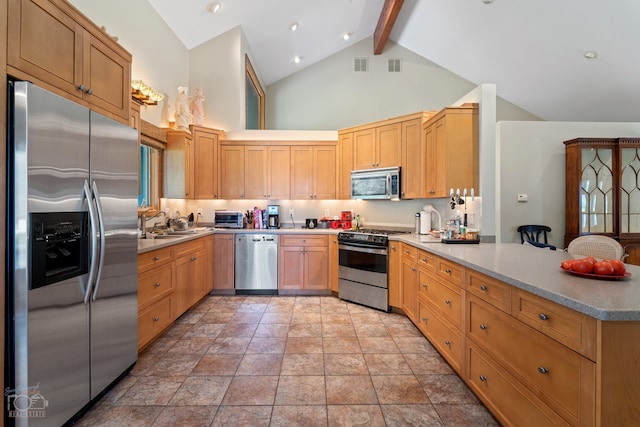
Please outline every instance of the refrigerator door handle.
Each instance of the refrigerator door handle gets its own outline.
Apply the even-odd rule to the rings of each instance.
[[[90,221],[90,229],[91,237],[90,241],[91,247],[91,257],[88,281],[84,296],[84,303],[87,304],[90,298],[92,286],[96,273],[96,262],[98,254],[98,249],[97,232],[96,228],[97,224],[96,212],[95,212],[91,190],[88,181],[84,180],[84,195],[87,201]]]
[[[92,300],[95,301],[96,299],[103,267],[104,263],[105,252],[104,248],[105,248],[106,241],[104,225],[104,218],[100,201],[100,198],[96,183],[97,182],[93,181],[92,188],[93,192],[93,196],[95,200],[96,204],[99,228],[100,238],[100,249],[99,262],[96,276],[95,285],[93,291]]]

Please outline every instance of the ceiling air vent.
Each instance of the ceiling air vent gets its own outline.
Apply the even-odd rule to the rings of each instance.
[[[354,71],[357,72],[367,72],[368,70],[368,58],[355,58],[354,61]]]
[[[392,73],[393,72],[401,72],[401,60],[399,59],[389,59],[388,62],[388,72]]]

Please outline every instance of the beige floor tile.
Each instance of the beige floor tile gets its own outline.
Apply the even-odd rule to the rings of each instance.
[[[272,410],[272,406],[220,406],[210,427],[231,427],[235,426],[268,427],[270,423]]]
[[[243,354],[205,354],[200,360],[191,372],[191,375],[216,375],[223,376],[227,375],[232,376],[234,375],[243,357]]]
[[[354,328],[357,336],[360,337],[389,337],[391,336],[385,325],[381,323],[377,324],[369,324],[363,323],[361,324],[354,324]]]
[[[321,375],[316,376],[304,375],[298,376],[281,376],[279,380],[276,394],[275,405],[326,405],[325,384],[325,377]]]
[[[183,338],[179,339],[171,348],[169,351],[170,354],[196,354],[201,355],[205,353],[211,346],[216,338],[205,338],[201,337],[185,338],[183,335]]]
[[[258,325],[254,334],[254,337],[268,337],[272,338],[281,337],[287,337],[289,331],[290,325],[286,324],[268,324],[262,323]]]
[[[280,337],[276,338],[258,337],[254,337],[250,342],[246,351],[246,353],[258,353],[277,354],[284,353],[285,348],[286,338]]]
[[[359,337],[358,340],[363,353],[400,353],[400,351],[396,345],[394,340],[390,337]]]
[[[412,371],[402,354],[398,353],[388,353],[384,354],[368,353],[364,353],[364,356],[370,375],[411,375]]]
[[[233,377],[229,376],[192,376],[186,378],[174,395],[168,405],[177,406],[210,406],[219,405],[226,392]]]
[[[432,355],[427,355],[416,353],[408,353],[404,355],[406,360],[415,375],[426,374],[454,374],[454,372],[444,359],[438,354]]]
[[[326,406],[275,406],[273,409],[270,427],[291,427],[295,426],[306,427],[327,427],[327,413]]]
[[[440,403],[472,403],[476,404],[480,403],[478,399],[457,375],[453,374],[447,375],[436,374],[432,375],[416,375],[416,377],[428,396],[430,400],[433,404]]]
[[[324,358],[322,353],[302,353],[298,354],[294,353],[286,353],[283,358],[281,372],[280,370],[280,375],[324,375]]]
[[[355,337],[324,337],[323,340],[323,351],[326,353],[361,353],[362,351],[358,339]]]
[[[217,406],[166,406],[153,423],[153,427],[173,427],[178,426],[201,427],[210,427],[218,408]]]
[[[446,425],[454,425],[458,427],[474,427],[478,426],[489,427],[499,427],[500,425],[486,408],[486,407],[480,404],[458,404],[444,403],[442,404],[434,404],[434,407],[441,419],[443,419]]]
[[[207,323],[201,322],[190,327],[183,335],[182,338],[208,338],[213,339],[217,338],[220,333],[224,328],[225,324]]]
[[[369,373],[366,363],[362,354],[361,353],[349,354],[324,354],[325,375],[368,375]]]
[[[94,426],[107,427],[138,426],[151,426],[163,409],[163,406],[114,406],[105,411],[98,420],[95,421]],[[85,415],[81,420],[81,423],[87,416]]]
[[[228,323],[218,336],[220,338],[249,338],[253,336],[257,327],[257,323],[240,323],[236,324]]]
[[[298,310],[294,310],[292,314],[291,321],[292,326],[295,324],[322,324],[322,315],[318,312],[309,312],[304,308]]]
[[[291,320],[292,313],[288,312],[267,312],[269,313],[264,313],[259,323],[280,323],[289,324]]]
[[[348,375],[342,376],[326,376],[326,388],[327,404],[378,404],[378,401],[371,377],[367,375],[358,376]]]
[[[238,338],[228,337],[222,338],[218,337],[214,342],[209,349],[207,353],[210,354],[244,354],[250,342],[251,338]]]
[[[292,323],[289,328],[288,337],[322,337],[322,325],[319,323]]]
[[[328,323],[322,323],[322,337],[356,337],[356,332],[352,324]]]
[[[379,405],[327,405],[328,426],[356,426],[379,427],[386,427],[387,425]]]
[[[281,370],[283,355],[281,354],[245,354],[236,372],[236,375],[279,375]]]
[[[157,377],[153,377],[147,377],[139,378],[137,382],[122,395],[114,404],[117,406],[146,406],[167,405],[175,393],[180,387],[186,378],[182,376],[169,376]]]
[[[433,348],[426,338],[421,336],[411,337],[397,336],[393,338],[401,353],[416,353],[432,355],[438,355],[437,351]]]
[[[156,359],[156,363],[149,367],[144,376],[154,376],[163,377],[168,375],[177,376],[188,376],[201,358],[201,355],[185,354],[171,354],[167,353],[167,356]]]
[[[223,405],[273,405],[274,403],[276,390],[278,382],[278,376],[235,376],[232,380],[227,392],[223,400]]]
[[[414,375],[383,375],[381,376],[372,376],[371,379],[375,388],[380,404],[408,404],[429,403],[429,399]]]
[[[289,337],[286,342],[285,353],[323,353],[323,339],[319,337]]]
[[[381,405],[381,409],[383,413],[387,426],[412,426],[435,427],[441,427],[445,425],[434,408],[431,404],[413,404],[411,405]],[[447,423],[446,426],[457,427],[462,427],[456,424]],[[479,427],[483,424],[477,424],[473,427]]]

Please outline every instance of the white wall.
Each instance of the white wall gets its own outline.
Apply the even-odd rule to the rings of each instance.
[[[640,123],[598,123],[576,122],[498,122],[497,127],[497,150],[498,156],[496,197],[499,202],[497,206],[498,242],[520,242],[515,230],[521,224],[542,224],[551,227],[550,243],[563,248],[565,224],[565,168],[564,141],[580,137],[640,137]],[[518,193],[527,193],[529,201],[525,203],[517,202],[516,198]]]
[[[173,112],[173,106],[177,93],[177,87],[187,85],[189,80],[188,69],[188,50],[169,28],[147,1],[114,0],[106,1],[84,0],[70,0],[70,2],[97,25],[106,27],[108,34],[119,37],[119,43],[133,55],[132,78],[143,80],[159,91],[165,93],[165,98],[158,106],[142,107],[141,118],[158,126],[168,126],[168,114]]]

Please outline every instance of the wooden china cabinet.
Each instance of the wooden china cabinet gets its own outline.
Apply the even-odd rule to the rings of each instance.
[[[581,235],[598,234],[609,236],[619,241],[625,249],[627,263],[640,265],[640,138],[577,138],[564,142],[566,158],[566,201],[565,248],[571,240]]]

